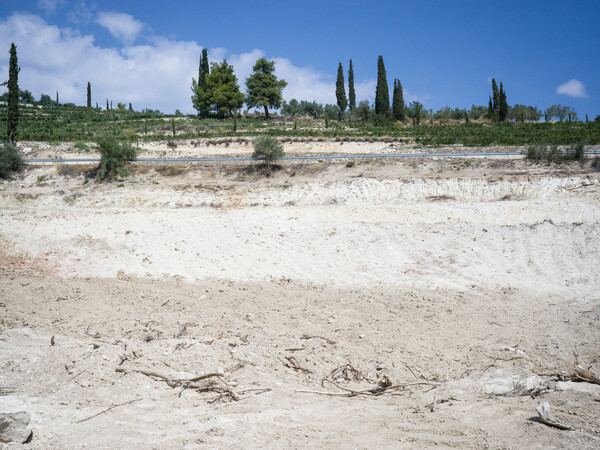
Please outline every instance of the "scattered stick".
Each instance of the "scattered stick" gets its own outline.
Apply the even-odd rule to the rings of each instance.
[[[300,366],[300,365],[297,361],[294,356],[289,356],[284,358],[289,362],[289,364],[285,364],[286,366],[296,370],[304,372],[304,373],[308,373],[312,374],[313,372],[305,368]]]
[[[87,368],[85,369],[84,369],[75,375],[68,379],[68,382],[70,382],[72,381],[82,374],[88,370]]]
[[[594,373],[587,369],[586,369],[579,365],[574,366],[574,373],[571,377],[572,381],[581,381],[600,385],[600,377]]]
[[[306,349],[306,347],[300,347],[298,348],[288,348],[284,350],[286,351],[293,352],[298,351],[302,351]]]
[[[133,400],[112,406],[91,416],[81,420],[79,420],[75,423],[82,423],[98,416],[118,407],[127,405],[138,401],[141,399],[133,399]]]
[[[426,381],[421,381],[396,384],[392,384],[390,379],[386,376],[379,382],[377,386],[371,389],[363,390],[354,390],[343,387],[332,381],[327,379],[323,380],[333,385],[339,389],[345,391],[341,393],[317,391],[299,390],[295,392],[309,393],[332,396],[354,397],[359,395],[370,396],[380,396],[386,394],[394,395],[399,390],[403,390],[410,387],[422,385],[437,386],[441,383]]]
[[[89,336],[95,338],[93,339],[98,339],[102,336],[100,334],[96,332],[97,333],[93,334],[89,333],[89,330],[90,326],[88,326],[85,332],[85,334]]]
[[[434,395],[434,400],[432,405],[431,406],[430,411],[433,412],[434,412],[437,405],[437,394]]]
[[[304,340],[315,339],[321,339],[325,341],[329,344],[331,345],[335,344],[335,341],[329,339],[324,337],[315,335],[315,336],[305,334],[299,338]]]
[[[53,346],[55,345],[55,337],[56,336],[52,335],[50,341],[50,345]]]
[[[564,430],[574,430],[574,425],[568,425],[560,423],[555,420],[550,418],[550,406],[548,402],[539,402],[536,406],[536,410],[542,423],[543,423],[549,426]]]
[[[155,371],[151,371],[140,369],[129,369],[116,368],[115,372],[124,373],[133,372],[140,373],[147,376],[152,377],[158,378],[164,380],[169,386],[174,388],[177,387],[184,386],[184,384],[186,388],[191,388],[200,389],[206,387],[206,385],[197,384],[196,382],[209,378],[214,377],[220,377],[224,374],[216,373],[210,373],[185,380],[174,379],[167,376],[161,373]]]
[[[435,396],[434,394],[434,401],[429,403],[425,405],[425,408],[430,408],[430,412],[434,412],[437,407],[437,405],[450,402],[451,401],[459,401],[459,400],[453,397],[447,398],[442,398],[438,399],[436,394]]]
[[[365,376],[362,372],[355,368],[351,363],[348,363],[335,369],[330,372],[329,377],[331,380],[336,381],[342,379],[346,381],[350,381],[353,379],[356,381],[362,381],[364,380],[373,383],[377,383],[377,381],[369,378]]]

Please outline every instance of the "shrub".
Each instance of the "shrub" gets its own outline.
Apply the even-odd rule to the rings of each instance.
[[[280,158],[284,155],[283,147],[279,144],[275,138],[270,136],[262,136],[254,139],[254,152],[252,156],[254,158],[263,160],[267,166],[268,169],[272,163]]]
[[[88,148],[87,144],[86,144],[83,142],[79,141],[75,143],[74,147],[79,150],[87,150]]]
[[[113,179],[116,175],[125,176],[129,173],[124,166],[128,161],[133,161],[136,157],[136,150],[127,142],[120,142],[113,136],[108,135],[98,138],[97,143],[101,157],[100,164],[97,171],[97,179]]]
[[[19,169],[22,164],[22,160],[20,155],[17,149],[14,145],[6,143],[0,150],[0,178],[4,179],[9,177],[10,173]]]
[[[584,157],[584,145],[581,143],[576,143],[578,144],[573,144],[571,151],[573,152],[574,159],[577,160],[582,160]]]

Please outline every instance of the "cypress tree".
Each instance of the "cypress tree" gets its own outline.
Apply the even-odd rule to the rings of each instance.
[[[494,112],[492,98],[493,97],[489,96],[488,113],[488,118],[493,119],[494,116]]]
[[[348,77],[349,89],[349,108],[352,113],[356,107],[356,97],[354,83],[354,77],[352,61],[350,58],[349,67]]]
[[[56,104],[58,107],[59,103],[59,94],[57,90],[56,92]]]
[[[500,104],[500,98],[498,89],[497,84],[494,78],[492,80],[492,98],[493,110],[495,111],[499,110]]]
[[[204,90],[207,86],[206,81],[206,76],[208,76],[209,72],[209,63],[207,54],[207,50],[205,47],[202,51],[201,75],[199,82],[199,84]]]
[[[465,108],[464,112],[465,118],[465,123],[468,124],[469,122],[469,118],[467,110]]]
[[[586,115],[586,123],[589,121],[587,112]]]
[[[129,102],[129,111],[132,112],[133,112],[133,110],[131,102]]]
[[[337,104],[340,110],[339,117],[341,121],[343,112],[345,111],[348,102],[346,97],[344,80],[343,69],[341,62],[340,61],[338,68],[336,86],[336,94]]]
[[[87,107],[90,108],[91,108],[91,103],[92,105],[91,98],[91,86],[89,81],[87,84]]]
[[[506,96],[506,94],[503,88],[503,84],[501,83],[500,82],[499,100],[500,98],[499,107],[499,121],[504,122],[506,119],[508,115],[508,106]]]
[[[107,97],[106,99],[106,111],[110,110],[109,109],[109,102]]]
[[[380,54],[378,60],[378,70],[376,91],[375,100],[375,113],[378,115],[386,116],[389,110],[389,90],[388,86],[383,58]]]
[[[210,73],[208,57],[206,48],[204,48],[201,53],[199,65],[199,72],[197,85],[192,87],[192,88],[197,99],[196,105],[199,117],[204,118],[208,117],[210,106],[210,96],[207,90],[207,78]]]
[[[14,145],[18,136],[19,108],[19,96],[18,77],[19,71],[17,53],[15,44],[11,42],[9,65],[8,96],[8,106],[7,129],[7,133],[8,141]]]
[[[403,99],[402,86],[399,80],[395,78],[394,83],[393,95],[392,106],[392,115],[395,120],[402,121],[404,120],[404,104]]]

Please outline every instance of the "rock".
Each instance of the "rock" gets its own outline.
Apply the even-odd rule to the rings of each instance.
[[[0,443],[8,443],[13,442],[21,444],[29,440],[32,433],[31,429],[28,427],[30,420],[30,415],[24,411],[18,411],[20,412],[6,413],[0,413]]]

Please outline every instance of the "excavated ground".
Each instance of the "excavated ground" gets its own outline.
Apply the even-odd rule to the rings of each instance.
[[[434,446],[466,448],[597,447],[600,443],[600,386],[556,377],[551,374],[572,371],[576,354],[580,364],[600,373],[600,282],[600,176],[588,162],[557,166],[534,165],[522,160],[474,160],[387,162],[288,164],[268,177],[237,166],[134,166],[131,177],[111,183],[86,182],[84,166],[33,166],[0,187],[0,387],[13,387],[16,391],[0,397],[0,411],[27,410],[32,417],[33,448],[64,447],[193,448],[205,446],[236,448],[260,447],[427,448]],[[168,385],[162,378],[141,373],[137,369],[188,381],[199,374],[218,373],[204,391]],[[577,426],[574,431],[555,430],[539,422],[535,408],[537,401],[549,401],[555,419]],[[345,396],[349,391],[372,389],[388,378],[395,388],[378,395]]]

